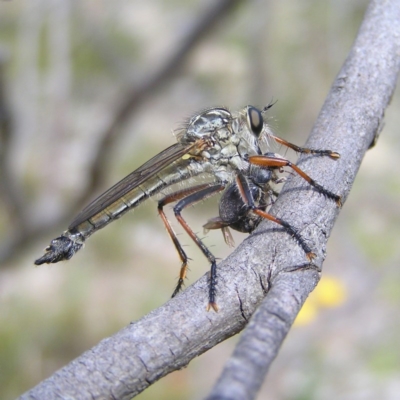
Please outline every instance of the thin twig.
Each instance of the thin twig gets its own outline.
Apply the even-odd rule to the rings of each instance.
[[[6,84],[6,74],[5,70],[8,62],[8,57],[3,49],[1,49],[0,54],[0,192],[6,206],[8,213],[12,219],[15,226],[17,226],[21,229],[23,229],[25,225],[24,217],[24,208],[22,203],[21,205],[21,196],[19,196],[14,183],[9,164],[9,158],[11,150],[11,139],[13,128],[12,116],[8,100]]]

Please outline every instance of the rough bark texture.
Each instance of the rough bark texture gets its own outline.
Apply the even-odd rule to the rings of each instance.
[[[301,167],[307,171],[313,171],[313,175],[327,187],[334,189],[345,200],[348,195],[364,155],[379,134],[382,127],[384,113],[394,91],[400,66],[400,1],[376,1],[371,2],[353,47],[344,65],[336,78],[307,143],[307,147],[332,149],[341,153],[341,159],[336,162],[320,159],[300,159]],[[254,398],[294,319],[306,298],[319,279],[317,272],[299,270],[295,273],[280,273],[272,282],[272,287],[256,312],[241,338],[231,358],[226,364],[223,372],[207,400],[238,399],[242,400]],[[275,210],[281,216],[292,221],[296,220],[305,235],[310,238],[313,249],[318,249],[318,266],[325,255],[325,246],[338,211],[334,206],[328,202],[298,192],[301,181],[297,178],[291,180],[285,187]],[[285,257],[278,265],[296,265],[291,255],[283,250],[278,252]],[[250,240],[255,251],[261,251],[261,247],[254,235]],[[265,259],[272,266],[273,259],[265,254]]]
[[[209,398],[214,399],[253,399],[267,371],[302,304],[319,280],[319,270],[325,257],[325,246],[339,209],[334,203],[313,190],[300,178],[294,176],[289,179],[273,209],[273,214],[290,222],[305,238],[317,256],[314,267],[307,266],[305,255],[293,239],[271,222],[263,223],[255,233],[242,243],[232,255],[218,265],[218,297],[219,313],[205,311],[207,303],[207,280],[205,276],[174,299],[94,347],[21,397],[27,399],[77,398],[82,399],[129,399],[166,374],[187,365],[191,359],[243,329],[252,315],[257,310],[220,379]],[[400,0],[392,1],[372,1],[354,46],[349,56],[334,83],[307,144],[311,148],[327,148],[340,152],[341,158],[337,161],[319,157],[301,157],[299,162],[302,168],[325,187],[341,195],[345,202],[364,155],[382,126],[384,111],[394,90],[400,65]]]

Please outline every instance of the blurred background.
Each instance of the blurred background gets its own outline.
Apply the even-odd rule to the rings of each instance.
[[[119,0],[15,0],[0,3],[0,397],[12,400],[103,339],[167,301],[173,291],[179,269],[179,261],[157,213],[154,199],[92,237],[77,255],[67,263],[34,267],[33,262],[54,237],[59,235],[85,204],[174,141],[173,132],[193,113],[210,106],[223,105],[235,110],[249,104],[262,106],[276,99],[270,122],[275,134],[300,145],[304,144],[333,81],[347,55],[362,20],[368,1],[273,0],[269,1]],[[257,399],[399,399],[400,387],[400,265],[400,181],[398,170],[400,147],[397,132],[400,122],[398,91],[386,113],[385,127],[375,148],[369,151],[330,238],[322,281],[309,299],[276,360]],[[141,399],[201,399],[208,393],[237,341],[235,336],[191,362],[188,368],[169,375],[137,397]],[[183,234],[179,235],[191,259],[188,286],[210,268],[190,240]],[[185,212],[188,222],[199,232],[203,223],[217,213],[217,199]],[[206,241],[215,255],[223,259],[231,250],[224,243],[220,232],[209,232]],[[246,237],[237,234],[236,244]]]

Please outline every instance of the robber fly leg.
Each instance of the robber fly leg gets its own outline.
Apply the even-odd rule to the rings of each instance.
[[[315,181],[301,169],[296,165],[292,163],[288,160],[282,157],[269,155],[262,155],[258,156],[250,156],[249,161],[251,164],[261,166],[259,167],[272,168],[289,167],[292,169],[312,186],[316,188],[322,194],[336,202],[337,206],[341,207],[341,196],[337,195],[334,193],[326,189]]]
[[[171,225],[164,212],[163,207],[168,204],[175,202],[192,194],[198,191],[210,186],[207,184],[203,184],[171,193],[163,198],[158,202],[158,212],[173,243],[177,251],[179,257],[181,261],[181,266],[179,278],[178,283],[173,293],[172,297],[174,297],[181,289],[184,283],[187,271],[188,258],[179,241]]]
[[[308,148],[300,147],[285,140],[279,137],[269,134],[269,137],[276,141],[278,143],[290,148],[299,153],[311,154],[323,156],[328,156],[331,158],[336,160],[336,159],[340,158],[340,154],[336,152],[334,152],[330,150],[310,149]]]
[[[225,184],[219,184],[215,185],[209,186],[189,195],[178,202],[174,209],[175,216],[187,233],[200,249],[211,264],[209,290],[209,302],[207,310],[214,309],[214,311],[218,311],[218,307],[215,300],[216,294],[216,259],[198,236],[193,231],[181,215],[182,210],[187,207],[207,198],[221,191],[225,188]]]
[[[279,218],[275,217],[268,213],[256,207],[247,179],[243,174],[239,173],[236,177],[236,184],[244,202],[254,214],[258,215],[263,218],[270,220],[278,224],[283,227],[285,231],[293,237],[304,251],[307,257],[310,261],[316,257],[301,235],[287,222]]]
[[[181,225],[211,263],[211,273],[209,295],[209,304],[208,309],[213,308],[216,312],[218,309],[215,300],[216,272],[216,261],[213,255],[188,225],[181,215],[181,211],[186,207],[194,204],[199,201],[203,200],[223,190],[226,185],[220,184],[216,185],[202,184],[170,194],[159,201],[158,208],[159,213],[174,244],[182,263],[178,283],[172,297],[174,297],[182,288],[187,271],[187,265],[188,259],[171,226],[163,210],[164,205],[180,200],[174,208],[175,216]]]

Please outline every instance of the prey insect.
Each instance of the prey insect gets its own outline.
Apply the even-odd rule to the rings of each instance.
[[[86,207],[60,236],[52,240],[45,253],[35,264],[52,263],[70,259],[84,244],[88,237],[149,198],[178,183],[186,181],[186,187],[163,196],[158,202],[158,212],[177,251],[181,262],[180,274],[173,296],[181,290],[187,273],[188,259],[163,209],[167,204],[176,203],[173,209],[175,216],[182,227],[200,249],[211,265],[208,294],[209,300],[208,309],[218,310],[216,299],[216,288],[217,268],[216,259],[203,242],[182,217],[182,209],[222,192],[219,204],[219,216],[210,220],[204,225],[204,229],[221,229],[227,242],[230,242],[229,228],[242,232],[251,233],[263,219],[270,220],[281,226],[285,231],[295,239],[310,261],[316,256],[304,239],[291,224],[266,212],[271,200],[277,196],[271,185],[280,181],[278,173],[286,166],[299,175],[320,193],[341,205],[341,197],[320,185],[301,169],[284,157],[268,151],[268,141],[273,140],[297,152],[329,157],[335,160],[341,156],[332,150],[322,150],[299,147],[273,135],[264,120],[264,116],[272,104],[261,110],[249,105],[237,113],[232,113],[226,108],[210,108],[193,116],[177,135],[177,142],[152,158],[108,190]],[[188,179],[201,176],[203,184],[188,184]]]

